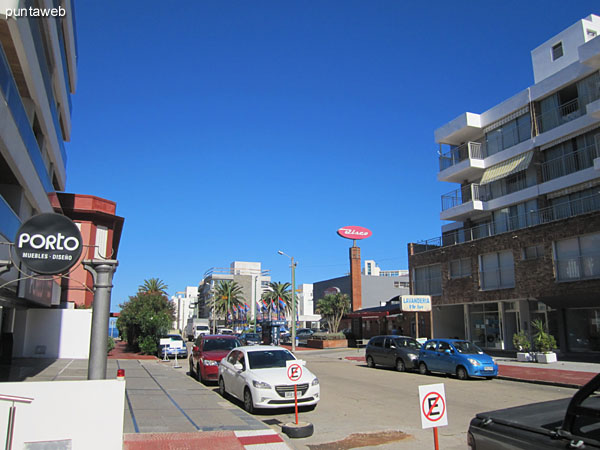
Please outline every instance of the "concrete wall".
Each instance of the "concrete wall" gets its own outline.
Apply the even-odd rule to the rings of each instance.
[[[34,398],[31,404],[17,404],[15,424],[12,449],[23,449],[26,443],[49,441],[71,441],[71,447],[51,447],[49,442],[44,448],[71,448],[75,450],[95,450],[122,449],[124,410],[125,382],[116,380],[97,380],[91,381],[31,382],[0,383],[0,394]],[[0,402],[0,424],[7,424],[9,402]],[[6,426],[0,426],[0,442],[6,442]]]
[[[92,309],[31,309],[17,312],[17,322],[22,325],[16,328],[13,357],[66,358],[85,359],[89,357],[90,336]]]

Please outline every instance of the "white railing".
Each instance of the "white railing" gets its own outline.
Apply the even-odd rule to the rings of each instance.
[[[466,159],[477,159],[481,160],[485,157],[483,155],[482,144],[478,142],[468,142],[457,147],[454,147],[440,155],[439,157],[440,171],[444,170]]]

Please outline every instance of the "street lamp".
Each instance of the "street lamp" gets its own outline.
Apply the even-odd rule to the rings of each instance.
[[[296,313],[295,290],[295,265],[294,258],[280,250],[276,253],[286,256],[291,259],[291,267],[292,289],[292,332],[291,336],[292,344],[292,352],[296,352]]]

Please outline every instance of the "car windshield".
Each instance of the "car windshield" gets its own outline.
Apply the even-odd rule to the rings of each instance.
[[[417,350],[421,348],[421,344],[417,341],[413,339],[396,339],[395,342],[398,347],[403,347],[413,349],[417,349]]]
[[[172,340],[183,340],[183,338],[179,335],[167,335],[169,336],[166,336]]]
[[[254,333],[247,333],[245,336],[246,339],[257,339],[259,338],[258,334]]]
[[[468,341],[453,341],[452,344],[460,354],[480,354],[484,352],[476,345]]]
[[[227,339],[218,338],[214,339],[208,339],[204,341],[203,351],[226,350],[230,350],[234,348],[239,346],[237,339]]]
[[[295,360],[295,358],[288,350],[266,350],[262,351],[256,351],[248,352],[249,367],[252,369],[285,368],[286,366],[286,361],[291,360]]]
[[[202,331],[210,329],[207,327],[209,326],[200,325],[195,329],[199,330],[203,330]]]

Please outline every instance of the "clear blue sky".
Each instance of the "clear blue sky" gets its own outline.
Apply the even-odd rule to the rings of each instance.
[[[600,14],[598,1],[446,1],[418,2],[377,0],[133,1],[77,1],[76,13],[79,53],[77,94],[73,96],[73,135],[68,147],[67,192],[96,195],[117,202],[117,211],[125,220],[112,296],[113,310],[135,293],[145,278],[160,277],[169,287],[169,294],[198,283],[209,267],[228,267],[232,261],[260,261],[276,281],[289,281],[289,260],[275,252],[280,249],[298,259],[297,283],[309,283],[347,274],[349,241],[335,235],[340,226],[359,225],[373,230],[373,236],[361,243],[363,259],[375,259],[383,269],[407,269],[407,244],[441,235],[440,196],[457,186],[436,181],[438,166],[434,130],[466,111],[480,113],[534,83],[529,51],[590,13]]]

